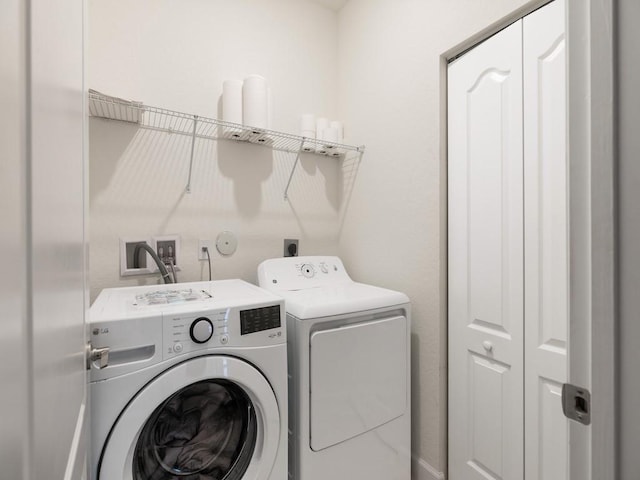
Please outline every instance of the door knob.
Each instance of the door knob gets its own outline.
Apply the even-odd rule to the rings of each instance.
[[[482,343],[483,347],[487,353],[492,352],[493,348],[493,344],[489,341],[483,341]]]

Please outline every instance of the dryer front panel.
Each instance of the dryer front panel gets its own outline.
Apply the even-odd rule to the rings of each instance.
[[[310,336],[310,446],[316,452],[376,428],[404,414],[408,406],[407,390],[407,318],[403,316],[394,317],[317,331]]]
[[[124,410],[110,433],[100,462],[99,479],[148,480],[172,480],[176,478],[220,479],[224,478],[245,479],[268,479],[276,458],[280,432],[280,418],[277,402],[271,386],[260,372],[248,363],[232,357],[222,356],[207,356],[191,359],[170,369],[157,377],[138,393]]]

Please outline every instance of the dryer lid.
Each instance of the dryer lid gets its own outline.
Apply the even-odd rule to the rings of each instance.
[[[395,291],[355,282],[341,284],[294,291],[278,292],[285,298],[285,306],[288,313],[299,319],[309,319],[339,315],[408,304],[410,300],[405,294]]]

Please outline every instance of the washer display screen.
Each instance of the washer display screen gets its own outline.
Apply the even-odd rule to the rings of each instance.
[[[256,332],[281,327],[280,305],[277,305],[272,306],[240,311],[241,331],[241,335],[244,335]]]

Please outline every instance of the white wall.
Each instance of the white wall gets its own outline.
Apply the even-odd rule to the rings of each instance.
[[[441,111],[443,84],[440,59],[442,54],[528,2],[521,0],[479,1],[475,0],[350,0],[339,14],[339,112],[352,136],[368,146],[356,181],[340,239],[340,253],[354,278],[407,292],[412,301],[413,313],[412,357],[413,379],[413,449],[416,460],[414,479],[436,479],[446,468],[446,207],[446,166],[441,160],[441,152],[445,149]]]
[[[263,259],[282,255],[283,238],[300,238],[300,254],[336,254],[340,215],[339,206],[344,177],[339,162],[329,158],[307,159],[293,180],[289,203],[283,200],[283,192],[295,157],[252,146],[197,140],[191,194],[184,194],[188,174],[190,138],[139,129],[134,126],[101,119],[90,120],[90,141],[91,299],[104,287],[157,282],[158,276],[120,278],[119,273],[119,237],[146,237],[165,234],[180,234],[182,243],[180,282],[207,279],[206,263],[197,261],[197,239],[213,239],[224,230],[230,230],[238,236],[239,248],[233,256],[224,258],[212,251],[214,279],[236,277],[256,282],[256,265]],[[273,129],[297,133],[300,113],[311,112],[337,118],[337,20],[335,11],[305,0],[233,0],[138,0],[89,0],[88,87],[155,106],[219,118],[219,100],[223,81],[259,72],[269,80],[273,97]]]

